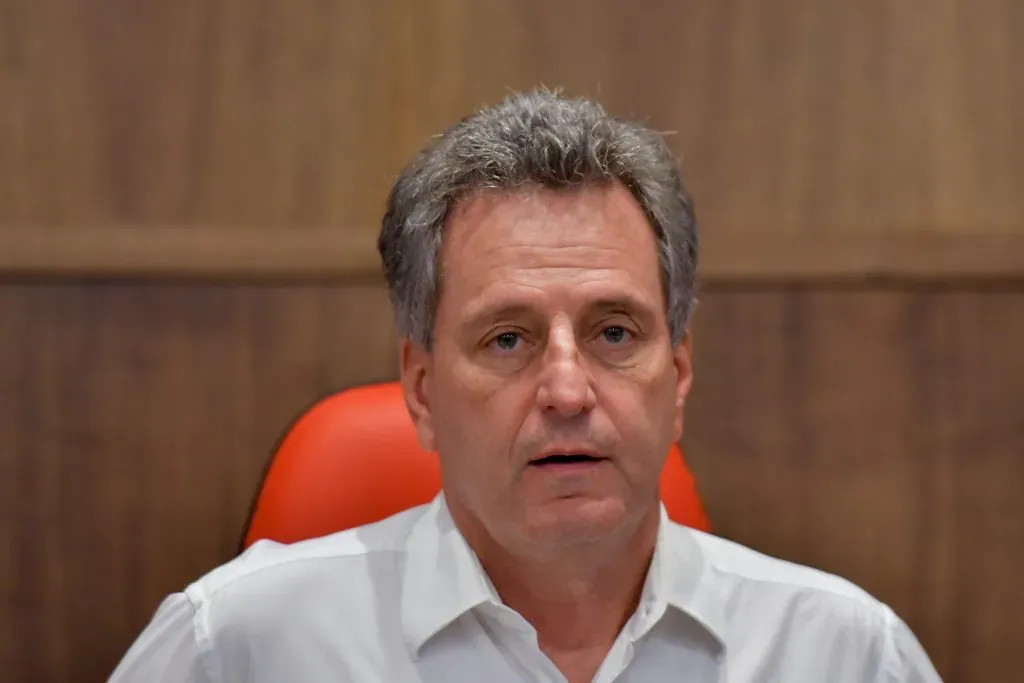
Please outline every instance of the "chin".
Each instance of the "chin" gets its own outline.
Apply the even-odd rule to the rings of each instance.
[[[528,522],[528,533],[535,541],[544,543],[565,542],[593,543],[601,541],[622,530],[631,519],[623,500],[614,499],[562,498],[539,504],[530,512]]]

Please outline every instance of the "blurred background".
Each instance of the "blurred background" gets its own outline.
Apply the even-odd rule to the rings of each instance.
[[[386,192],[403,164],[425,139],[477,107],[539,83],[599,99],[613,112],[670,132],[703,228],[701,303],[694,324],[696,378],[683,445],[718,533],[768,553],[842,574],[891,604],[917,633],[948,683],[1020,681],[1024,652],[1024,6],[1020,0],[650,0],[646,2],[252,0],[0,0],[0,671],[5,681],[104,681],[164,596],[232,557],[265,461],[287,423],[319,397],[350,386],[397,377],[394,333],[374,243]]]

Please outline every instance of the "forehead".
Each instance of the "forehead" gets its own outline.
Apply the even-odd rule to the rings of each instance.
[[[444,285],[440,308],[479,307],[494,299],[543,297],[554,293],[601,297],[629,296],[655,308],[661,303],[660,267],[655,235],[641,208],[624,185],[610,184],[569,190],[533,189],[510,193],[483,193],[460,205],[447,223],[443,252]]]

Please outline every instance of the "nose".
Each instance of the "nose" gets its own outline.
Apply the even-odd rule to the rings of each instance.
[[[571,324],[567,320],[552,326],[543,359],[543,366],[537,393],[537,400],[540,408],[546,412],[553,412],[564,418],[569,418],[593,410],[596,402],[596,395],[592,385],[592,380],[583,362]]]

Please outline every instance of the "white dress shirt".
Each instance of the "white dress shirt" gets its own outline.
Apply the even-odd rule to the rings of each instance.
[[[504,606],[476,557],[452,522],[442,494],[433,502],[371,525],[292,545],[260,541],[241,556],[166,599],[112,676],[114,683],[469,683],[561,682],[565,679],[538,647],[535,629],[514,611]],[[656,547],[637,611],[631,616],[593,680],[597,683],[631,683],[668,681],[750,683],[932,683],[940,680],[917,640],[893,611],[844,579],[768,557],[747,548],[670,522],[663,508]]]

